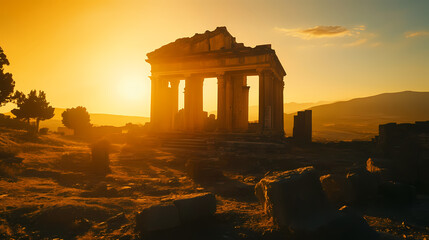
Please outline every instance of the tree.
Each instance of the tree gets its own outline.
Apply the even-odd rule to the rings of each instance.
[[[40,121],[46,120],[52,118],[54,115],[54,108],[50,106],[46,99],[46,95],[44,91],[39,91],[38,96],[36,90],[32,90],[26,97],[24,93],[17,91],[14,96],[18,108],[11,111],[18,119],[25,119],[28,123],[32,119],[36,119],[36,129],[38,133],[39,125]]]
[[[79,106],[75,108],[65,109],[67,110],[62,113],[62,123],[67,127],[74,130],[76,136],[77,135],[81,135],[87,131],[92,125],[90,122],[90,116],[85,107]]]
[[[5,73],[3,67],[5,65],[9,65],[9,62],[1,47],[0,48],[0,107],[6,103],[10,102],[12,98],[12,95],[14,91],[15,83],[12,77],[12,73]]]

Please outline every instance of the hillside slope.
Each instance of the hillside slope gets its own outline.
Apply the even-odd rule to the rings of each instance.
[[[144,125],[145,123],[150,121],[149,117],[130,116],[107,114],[90,113],[90,119],[92,124],[96,126],[108,125],[109,126],[117,126],[117,127],[126,125],[127,123],[140,124]],[[62,118],[61,114],[66,110],[63,108],[55,108],[54,117],[51,119],[41,122],[40,125],[41,128],[45,127],[50,129],[52,131],[56,131],[58,127],[63,127],[62,120],[61,122]],[[9,115],[14,116],[10,113],[6,113],[5,115]]]
[[[353,100],[339,102],[312,107],[308,109],[313,110],[313,134],[315,139],[322,140],[355,140],[353,139],[368,140],[378,133],[378,125],[390,122],[412,122],[429,120],[429,92],[420,92],[404,91],[406,92],[386,93],[368,97],[352,99]],[[285,127],[287,135],[291,135],[293,126],[293,114],[285,114]]]

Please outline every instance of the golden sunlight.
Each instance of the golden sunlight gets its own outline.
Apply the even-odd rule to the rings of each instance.
[[[120,99],[128,101],[133,101],[138,100],[143,98],[144,92],[144,85],[141,78],[137,76],[127,76],[116,85],[117,90],[117,94]]]

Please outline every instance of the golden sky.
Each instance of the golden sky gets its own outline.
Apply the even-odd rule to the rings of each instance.
[[[285,78],[285,102],[310,102],[343,100],[386,92],[410,90],[429,91],[429,2],[424,0],[408,1],[394,0],[364,1],[340,0],[253,1],[249,0],[233,1],[189,1],[73,0],[27,0],[0,0],[0,44],[12,64],[5,69],[12,73],[18,90],[28,92],[32,89],[43,90],[54,107],[68,107],[85,106],[91,112],[143,116],[150,116],[150,65],[145,62],[146,54],[180,37],[189,37],[207,30],[213,30],[218,26],[226,26],[237,41],[249,46],[271,43],[288,74]],[[207,79],[205,83],[204,110],[216,110],[216,79]],[[250,105],[257,105],[257,81],[251,78]],[[0,112],[10,111],[10,105],[2,108]]]

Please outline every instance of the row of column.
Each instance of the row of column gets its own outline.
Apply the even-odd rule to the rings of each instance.
[[[203,99],[203,77],[192,76],[185,79],[185,106],[183,116],[183,126],[178,126],[178,111],[178,87],[180,80],[178,79],[172,79],[165,77],[151,77],[151,124],[153,128],[158,131],[170,131],[179,127],[189,131],[199,131],[203,130],[204,124]]]
[[[237,74],[225,73],[227,74],[218,75],[218,108],[217,112],[218,116],[218,129],[225,131],[246,131],[248,128],[248,106],[249,86],[247,86],[247,80],[246,75],[242,74]]]
[[[228,132],[235,131],[246,131],[248,128],[248,109],[249,87],[247,83],[246,75],[242,73],[232,73],[226,72],[217,76],[218,82],[218,98],[217,121],[219,130]],[[283,132],[283,94],[284,84],[282,80],[277,78],[271,70],[264,70],[259,72],[259,124],[262,131],[268,131]],[[152,77],[151,102],[151,121],[152,125],[156,130],[163,131],[170,131],[178,128],[176,119],[178,110],[178,87],[180,80],[176,79],[162,78]],[[203,96],[203,84],[204,78],[200,76],[190,76],[185,79],[185,103],[183,117],[184,124],[179,127],[189,131],[202,131],[204,127]]]

